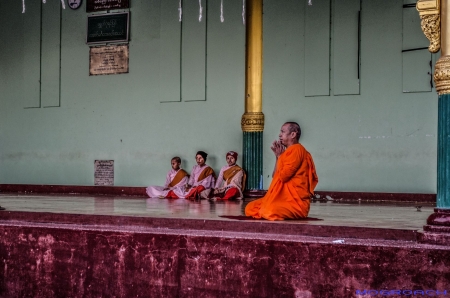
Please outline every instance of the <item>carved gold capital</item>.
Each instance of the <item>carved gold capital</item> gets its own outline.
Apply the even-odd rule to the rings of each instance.
[[[440,49],[440,38],[441,34],[440,29],[440,17],[439,13],[434,15],[422,15],[421,18],[421,27],[423,32],[427,38],[430,42],[430,46],[428,48],[430,52],[435,53],[439,51]]]
[[[241,123],[242,131],[245,132],[262,132],[264,129],[264,114],[259,112],[257,113],[246,113],[242,116]]]
[[[421,27],[423,32],[427,38],[430,42],[429,51],[435,53],[439,51],[441,46],[441,29],[440,6],[440,0],[418,0],[416,7],[420,15],[421,19]]]
[[[450,56],[444,56],[440,58],[439,59],[435,66],[434,79],[436,87],[436,89],[439,95],[446,94],[450,94]]]

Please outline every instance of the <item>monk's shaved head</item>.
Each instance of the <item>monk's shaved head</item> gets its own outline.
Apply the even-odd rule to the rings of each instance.
[[[177,163],[181,163],[181,158],[177,156],[174,157],[170,160],[172,161],[176,161]]]
[[[283,125],[288,125],[289,133],[295,132],[296,134],[296,138],[297,142],[299,141],[301,134],[301,129],[298,123],[294,122],[287,122]]]

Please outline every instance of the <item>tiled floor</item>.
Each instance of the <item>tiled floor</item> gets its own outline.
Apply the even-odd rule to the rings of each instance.
[[[139,217],[207,219],[212,220],[233,220],[219,217],[223,215],[236,216],[242,215],[247,201],[213,202],[206,201],[194,202],[183,200],[170,200],[151,198],[123,197],[97,197],[66,195],[30,195],[0,194],[0,206],[5,207],[7,211],[41,212],[77,214],[115,215]],[[415,203],[358,203],[354,204],[329,201],[327,203],[315,202],[311,203],[310,217],[324,219],[320,221],[294,221],[276,222],[276,224],[299,224],[341,226],[420,230],[426,223],[426,219],[433,211],[433,206],[426,203],[420,203],[422,206],[418,212]]]

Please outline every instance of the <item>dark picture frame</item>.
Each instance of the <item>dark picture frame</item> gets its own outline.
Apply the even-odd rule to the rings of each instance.
[[[129,42],[129,36],[130,12],[123,12],[119,13],[115,13],[101,14],[91,15],[87,17],[87,26],[86,43],[89,44],[121,43]]]

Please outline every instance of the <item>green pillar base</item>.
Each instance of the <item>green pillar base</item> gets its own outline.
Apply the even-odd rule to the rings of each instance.
[[[438,116],[438,140],[437,179],[437,208],[442,209],[450,209],[450,94],[439,95]]]
[[[263,186],[263,153],[262,146],[263,136],[263,132],[243,132],[243,167],[246,172],[247,176],[246,187],[247,190],[262,190]]]
[[[418,232],[418,239],[420,243],[425,243],[430,244],[450,246],[450,209],[443,209],[435,208],[433,214],[431,214],[427,220],[427,224],[423,228],[423,232]]]
[[[418,238],[419,242],[423,243],[439,245],[450,245],[450,94],[439,95],[438,114],[438,148],[437,171],[437,207],[427,220],[427,225],[424,226],[423,231],[418,234]]]

